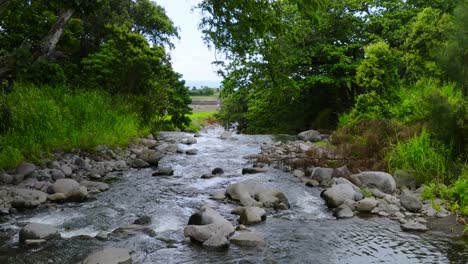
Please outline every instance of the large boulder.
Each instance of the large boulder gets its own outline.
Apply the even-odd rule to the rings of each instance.
[[[325,200],[328,207],[334,208],[338,207],[343,204],[346,200],[358,200],[358,198],[362,194],[355,190],[355,189],[353,185],[349,184],[338,184],[326,190],[322,193],[322,195]]]
[[[340,219],[347,218],[352,218],[354,215],[354,213],[350,207],[344,203],[338,207],[334,212],[333,214],[336,218]]]
[[[376,188],[386,193],[391,194],[395,192],[396,188],[396,183],[393,177],[389,174],[384,172],[376,171],[365,171],[367,172],[362,172],[350,176],[353,183],[360,187],[362,186],[370,188]]]
[[[9,189],[9,195],[12,197],[11,206],[17,209],[34,208],[43,203],[46,202],[47,198],[47,194],[41,191],[33,190],[29,189],[25,189],[19,188],[21,189],[11,188],[13,189]]]
[[[59,179],[52,185],[52,189],[54,193],[64,193],[68,200],[76,201],[80,201],[86,199],[88,195],[87,188],[83,186],[82,187],[79,183],[72,179]]]
[[[39,239],[48,240],[58,238],[60,238],[60,234],[57,228],[54,227],[50,225],[37,223],[29,223],[20,230],[19,237],[20,243],[25,244],[27,240],[35,240]]]
[[[323,140],[322,139],[320,132],[313,130],[307,130],[309,131],[305,131],[298,134],[298,138],[299,140],[315,142]]]
[[[194,137],[189,137],[184,139],[180,142],[183,144],[190,145],[195,144],[197,143],[197,139]]]
[[[185,237],[189,237],[191,241],[201,243],[204,247],[217,249],[226,247],[230,244],[227,238],[235,231],[235,229],[232,224],[223,217],[217,212],[211,208],[205,207],[191,216],[189,220],[188,226],[185,227],[184,232]]]
[[[407,210],[411,212],[419,212],[422,208],[422,202],[420,197],[416,194],[406,189],[405,191],[404,189],[400,196],[400,202],[403,207]]]
[[[94,253],[86,258],[83,262],[83,264],[131,264],[132,260],[128,250],[127,249],[117,248],[108,248]]]
[[[264,187],[262,183],[254,180],[248,180],[238,183],[234,184],[228,187],[226,191],[226,195],[232,200],[239,201],[242,205],[247,206],[270,207],[281,209],[285,209],[289,208],[289,204],[284,194],[278,190],[274,189],[268,189]]]
[[[347,167],[346,165],[335,169],[333,173],[332,177],[337,178],[344,178],[348,179],[350,177],[351,173]]]
[[[230,238],[230,242],[236,245],[241,246],[255,247],[256,246],[263,246],[266,244],[264,238],[259,234],[255,232],[243,232],[236,234]]]
[[[239,223],[245,225],[251,225],[265,221],[267,217],[266,212],[263,208],[255,207],[248,206],[241,209],[239,213],[240,217],[239,219]]]
[[[153,166],[157,166],[163,155],[159,152],[154,150],[148,149],[146,149],[139,153],[138,158],[144,161]]]
[[[311,178],[323,184],[331,181],[334,170],[331,168],[314,167],[311,173]]]
[[[20,164],[19,164],[16,169],[16,173],[19,174],[26,176],[28,176],[32,174],[36,168],[35,164],[24,162]]]

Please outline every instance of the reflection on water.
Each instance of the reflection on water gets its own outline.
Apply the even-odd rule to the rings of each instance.
[[[75,205],[61,205],[55,209],[44,209],[20,214],[0,226],[0,263],[77,263],[95,250],[111,246],[129,248],[135,261],[141,263],[336,263],[465,263],[468,258],[468,246],[429,233],[420,235],[401,232],[398,224],[388,219],[378,218],[335,220],[319,196],[319,190],[306,187],[289,174],[272,169],[265,173],[242,176],[240,171],[249,162],[241,157],[260,152],[259,144],[272,140],[270,136],[236,135],[227,140],[218,139],[223,130],[216,126],[202,135],[194,146],[200,153],[194,156],[176,155],[164,157],[161,167],[169,166],[175,168],[175,177],[152,177],[150,169],[127,172],[120,181],[113,184],[110,191],[100,194],[97,200]],[[225,188],[231,184],[247,179],[257,179],[284,192],[292,205],[290,210],[270,215],[266,222],[251,228],[265,235],[268,245],[262,248],[248,249],[231,246],[227,252],[212,252],[185,242],[182,231],[191,214],[203,204],[212,204],[228,219],[235,222],[236,217],[228,212],[236,205],[228,203],[219,203],[208,199],[208,195]],[[17,246],[18,225],[26,222],[35,222],[51,224],[59,228],[64,239],[50,243],[39,249],[26,251]],[[150,215],[153,220],[150,227],[158,233],[156,237],[141,235],[119,240],[101,241],[87,237],[95,235],[102,230],[108,231],[132,223],[139,215]],[[208,173],[215,167],[222,167],[226,173],[221,177],[205,180],[199,178],[203,174]],[[163,133],[162,138],[184,137],[184,133]]]

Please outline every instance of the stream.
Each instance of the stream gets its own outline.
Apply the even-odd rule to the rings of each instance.
[[[271,168],[265,173],[242,176],[241,169],[250,166],[244,156],[259,153],[261,144],[274,140],[270,135],[236,135],[223,141],[218,136],[224,131],[219,127],[210,127],[197,139],[198,143],[191,146],[198,149],[198,154],[193,156],[180,154],[164,156],[159,167],[172,167],[175,172],[174,176],[162,177],[151,177],[153,169],[130,170],[119,174],[120,180],[111,184],[110,190],[87,202],[62,204],[55,208],[45,208],[16,214],[0,225],[0,263],[36,263],[79,263],[91,253],[105,247],[120,247],[129,249],[135,263],[350,263],[468,263],[468,247],[462,243],[431,232],[420,234],[401,232],[398,222],[379,217],[354,218],[345,220],[336,220],[321,198],[319,188],[307,187],[289,173]],[[249,228],[263,235],[267,242],[267,246],[258,248],[243,248],[232,245],[225,251],[209,251],[184,240],[183,231],[192,213],[205,204],[210,204],[227,219],[235,223],[237,216],[229,213],[236,205],[228,201],[219,202],[208,199],[209,194],[226,189],[229,185],[248,179],[257,179],[284,192],[291,205],[291,209],[268,215],[267,221]],[[64,239],[55,240],[38,248],[26,250],[18,245],[18,234],[20,227],[28,222],[46,223],[59,228]],[[128,238],[105,241],[90,238],[102,230],[109,231],[130,224],[140,215],[149,215],[153,221],[149,227],[157,233],[156,237],[140,234]],[[211,172],[214,167],[222,167],[225,173],[221,176],[209,179],[201,179],[200,175]],[[186,137],[182,132],[161,133],[162,138]]]

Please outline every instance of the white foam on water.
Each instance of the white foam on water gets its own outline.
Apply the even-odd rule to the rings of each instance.
[[[314,218],[321,219],[329,218],[329,216],[323,209],[323,203],[322,199],[311,194],[303,190],[302,194],[297,196],[297,199],[295,203],[295,206],[299,211],[307,214],[311,214],[315,216]]]
[[[161,215],[156,215],[152,218],[158,220],[154,223],[150,225],[150,228],[157,232],[161,232],[171,230],[180,230],[183,228],[184,224],[177,216],[173,215],[165,215],[159,216]]]
[[[24,222],[28,222],[46,224],[54,226],[59,226],[63,225],[64,222],[74,218],[82,217],[83,215],[79,213],[73,213],[67,212],[67,214],[54,214],[38,215],[24,221]]]
[[[60,233],[62,237],[66,238],[70,238],[75,236],[84,235],[92,237],[96,236],[100,231],[87,227],[85,228],[80,229],[65,231],[61,231]]]

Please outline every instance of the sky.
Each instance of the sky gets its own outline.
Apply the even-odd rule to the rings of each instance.
[[[209,50],[202,40],[202,34],[198,29],[198,25],[200,21],[200,16],[199,11],[192,11],[191,8],[202,0],[155,0],[155,2],[166,9],[167,14],[174,23],[179,29],[180,40],[174,38],[175,49],[170,52],[174,70],[182,74],[184,80],[186,80],[188,86],[199,86],[203,85],[212,86],[220,83],[222,78],[218,76],[215,71],[215,67],[211,65],[211,62],[216,60],[214,50]]]

